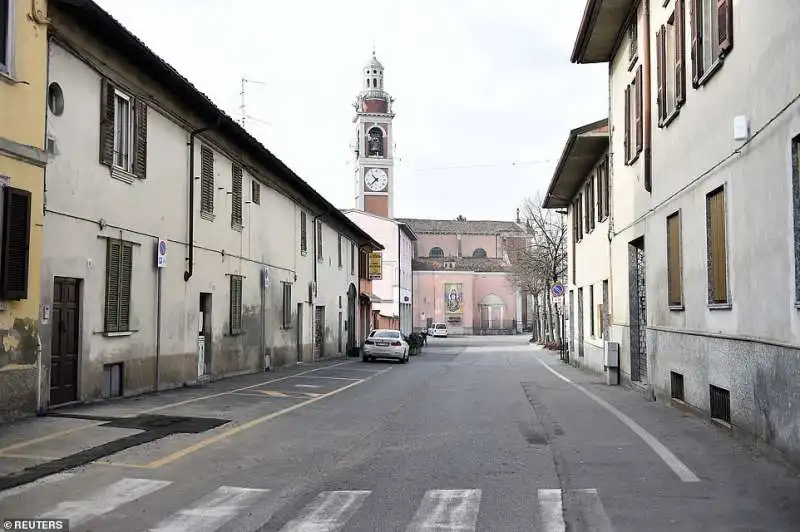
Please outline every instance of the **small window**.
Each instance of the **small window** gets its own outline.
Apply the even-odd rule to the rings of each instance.
[[[100,119],[100,162],[112,169],[111,176],[132,184],[133,177],[142,179],[146,178],[147,154],[148,108],[144,99],[136,98],[112,84],[108,79],[102,79],[101,84],[102,93]]]
[[[201,198],[200,207],[201,213],[213,214],[214,210],[214,194],[215,190],[214,175],[214,155],[212,150],[206,146],[201,146]]]
[[[14,8],[14,0],[0,0],[0,72],[8,74],[12,72],[13,49],[12,34],[12,27],[14,19],[13,6]]]
[[[434,258],[443,258],[444,256],[444,252],[442,248],[438,247],[432,247],[429,253],[429,257]]]
[[[726,220],[725,189],[723,185],[706,196],[707,222],[707,258],[708,288],[708,304],[728,304],[727,263],[726,240]]]
[[[231,172],[232,188],[231,226],[235,229],[240,230],[242,227],[243,220],[242,216],[243,196],[243,170],[241,165],[233,163]]]
[[[338,235],[337,244],[337,262],[338,268],[342,268],[343,266],[343,260],[342,253],[343,249],[342,246],[343,244],[342,239],[342,235],[340,234]]]
[[[22,300],[28,298],[29,273],[30,256],[29,251],[30,244],[32,195],[29,191],[8,186],[0,187],[0,211],[4,210],[0,224],[0,299],[7,300]]]
[[[667,217],[667,265],[668,287],[668,305],[672,307],[678,307],[682,306],[682,278],[681,271],[682,265],[680,227],[680,211],[675,213]]]
[[[675,115],[685,99],[684,22],[684,13],[683,0],[676,0],[675,11],[666,24],[662,25],[656,34],[657,97],[659,126],[664,128],[670,119]]]
[[[472,256],[475,258],[487,258],[487,253],[485,249],[483,248],[477,248],[473,251]]]
[[[629,62],[631,63],[635,62],[638,58],[638,25],[635,17],[631,22],[628,28],[629,50],[628,48],[629,56]]]
[[[318,261],[323,259],[323,225],[321,221],[317,219],[316,226],[316,237],[317,257]]]
[[[251,200],[253,204],[260,205],[260,201],[261,187],[259,182],[254,179],[251,182]]]
[[[132,254],[133,244],[125,241],[108,239],[107,244],[105,298],[105,316],[104,331],[108,333],[129,332],[131,297]]]
[[[307,243],[307,214],[304,212],[300,212],[300,249],[303,254],[307,253],[308,248]]]
[[[120,91],[116,91],[114,102],[114,166],[128,172],[132,172],[133,138],[133,126],[134,122],[132,101],[130,97]]]
[[[291,328],[292,297],[292,284],[284,281],[282,284],[282,328],[287,329]]]
[[[354,243],[351,243],[350,264],[350,271],[351,275],[355,275],[356,271],[356,247]]]
[[[691,35],[692,79],[695,87],[699,86],[701,80],[715,70],[716,65],[729,53],[733,46],[733,17],[732,12],[733,4],[732,0],[690,0]]]
[[[643,101],[642,80],[642,67],[638,66],[634,79],[625,89],[625,118],[624,141],[624,148],[626,164],[632,164],[641,152],[643,147],[643,137],[642,114]]]
[[[64,99],[63,92],[59,84],[53,81],[48,87],[48,106],[52,114],[56,116],[60,116],[63,114],[64,106]],[[3,0],[0,0],[1,4]]]
[[[241,275],[230,275],[230,334],[234,335],[243,333],[242,322],[242,281],[243,279]]]

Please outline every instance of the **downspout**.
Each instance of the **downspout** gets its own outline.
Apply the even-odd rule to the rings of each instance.
[[[397,225],[398,235],[398,254],[397,258],[398,282],[398,293],[397,291],[398,299],[397,297],[398,305],[399,329],[402,335],[403,327],[402,299],[401,280],[402,277],[401,272],[401,229],[399,224]]]
[[[645,187],[648,192],[652,192],[652,158],[651,154],[652,136],[651,101],[651,67],[650,38],[650,0],[643,0],[644,35],[643,74],[643,92],[644,144],[643,148],[644,154],[644,163]]]
[[[189,247],[188,264],[188,268],[184,273],[184,281],[187,282],[193,276],[194,248],[194,181],[195,137],[204,132],[217,128],[221,123],[221,118],[218,117],[215,125],[197,129],[190,132],[189,149],[189,202],[188,206],[189,222],[189,228],[188,243]]]

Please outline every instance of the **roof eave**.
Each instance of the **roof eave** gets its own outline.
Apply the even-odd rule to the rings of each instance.
[[[587,0],[571,56],[571,63],[584,64],[606,63],[612,60],[618,42],[620,33],[626,26],[631,9],[641,0]],[[608,36],[604,39],[598,35],[601,31]],[[593,42],[593,38],[599,38],[599,42]]]

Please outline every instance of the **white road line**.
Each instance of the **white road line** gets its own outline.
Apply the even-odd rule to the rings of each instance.
[[[347,522],[363,504],[371,491],[328,491],[322,493],[304,508],[300,516],[292,520],[282,528],[280,532],[335,532],[341,530]]]
[[[359,378],[348,378],[344,377],[326,376],[311,375],[309,376],[304,376],[305,379],[321,379],[340,380],[349,381],[362,380]]]
[[[539,489],[538,493],[542,531],[545,532],[565,532],[566,528],[563,516],[562,495],[560,489]]]
[[[301,384],[296,384],[295,387],[302,388],[320,388],[323,386],[321,385]]]
[[[58,473],[41,478],[33,482],[8,489],[0,492],[0,501],[7,498],[23,493],[31,489],[63,480],[70,477],[74,476],[74,473],[65,472],[61,473]]]
[[[213,532],[217,530],[244,509],[250,506],[270,491],[266,489],[255,489],[221,486],[213,492],[197,501],[190,507],[179,511],[152,528],[149,532]]]
[[[629,417],[604,400],[588,390],[564,376],[552,368],[545,362],[541,359],[538,359],[543,366],[558,377],[584,393],[605,408],[619,419],[635,433],[657,453],[661,458],[676,474],[683,482],[700,482],[699,478],[663,444]]]
[[[580,489],[570,490],[567,492],[568,500],[568,505],[572,508],[573,500],[581,513],[585,524],[585,529],[594,532],[613,532],[613,528],[600,499],[596,489],[593,488],[589,489]]]
[[[60,502],[53,509],[38,516],[39,519],[51,519],[58,518],[69,519],[71,527],[76,527],[91,519],[98,517],[114,510],[124,504],[131,502],[171,484],[171,481],[164,481],[144,479],[125,478],[107,487],[97,491],[87,498],[81,500]]]
[[[481,498],[481,490],[475,489],[467,490],[431,490],[427,491],[412,521],[407,528],[405,532],[452,531],[475,531]]]

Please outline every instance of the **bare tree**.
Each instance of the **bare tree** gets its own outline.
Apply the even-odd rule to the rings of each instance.
[[[521,290],[529,292],[533,296],[535,321],[532,338],[539,341],[560,340],[559,315],[551,296],[551,288],[556,282],[565,280],[567,271],[567,227],[563,215],[556,211],[543,208],[541,199],[539,195],[534,199],[527,199],[524,204],[520,222],[526,226],[530,237],[530,244],[512,258],[511,271],[513,284]],[[540,303],[543,307],[541,314],[539,307]]]

